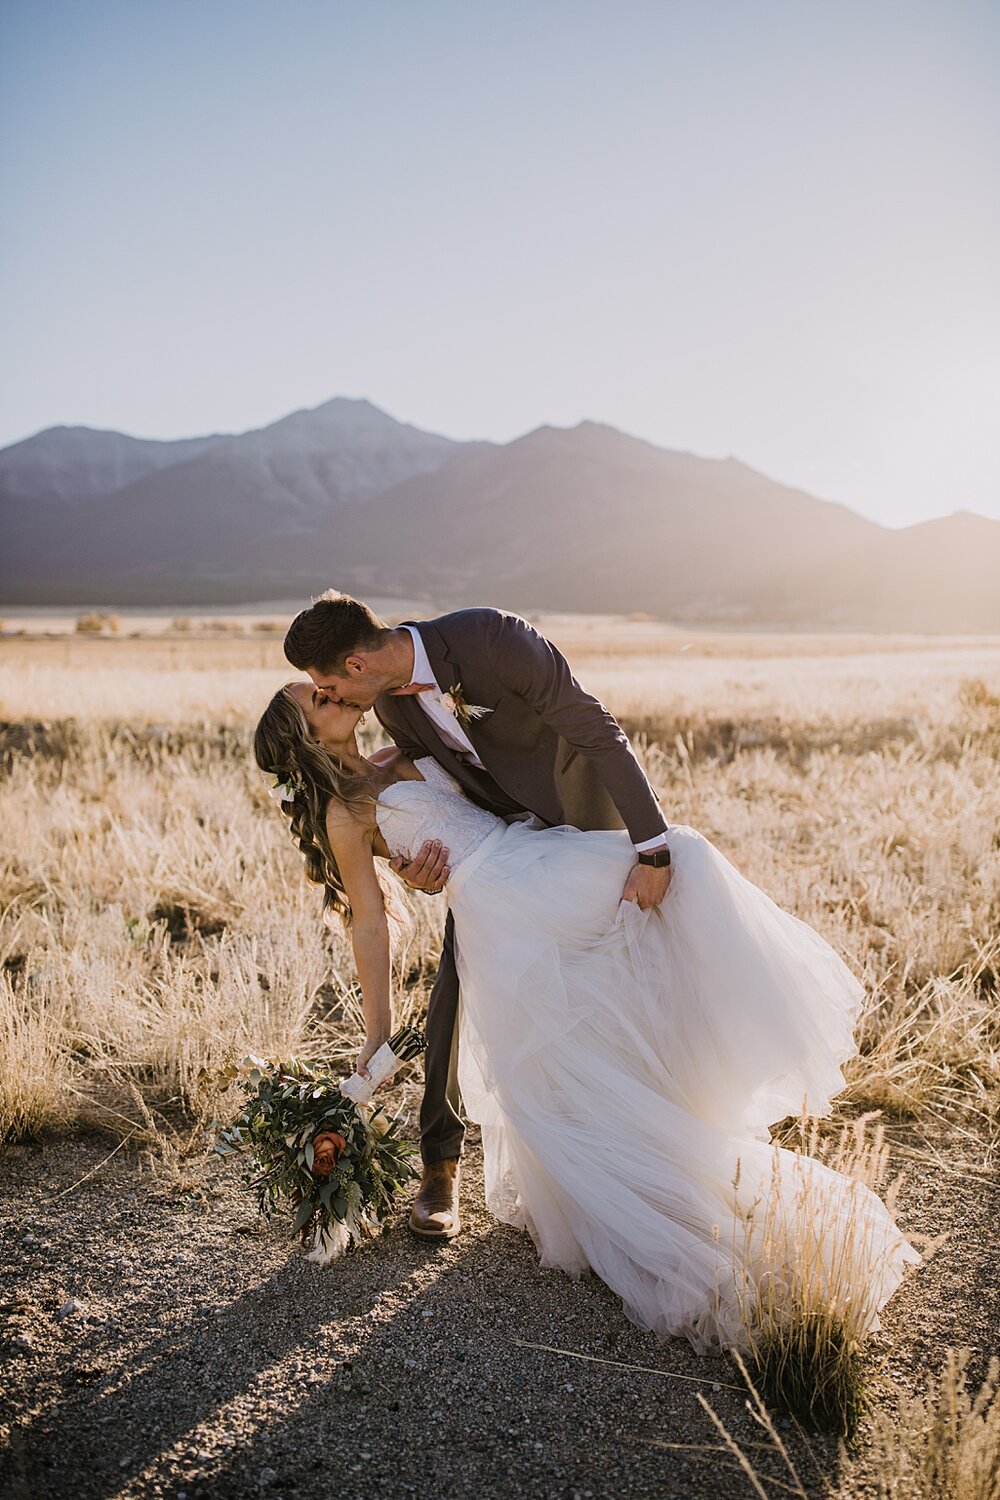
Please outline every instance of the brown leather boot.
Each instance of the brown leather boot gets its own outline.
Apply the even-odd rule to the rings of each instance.
[[[443,1241],[453,1239],[460,1232],[459,1197],[460,1162],[456,1157],[425,1164],[421,1184],[409,1216],[409,1227],[414,1234],[422,1238]]]

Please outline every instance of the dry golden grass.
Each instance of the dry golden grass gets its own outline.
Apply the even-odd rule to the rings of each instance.
[[[312,1050],[330,1058],[350,1052],[359,1023],[348,945],[319,928],[317,896],[251,768],[247,741],[257,713],[285,672],[279,639],[89,639],[0,642],[0,717],[10,725],[0,834],[0,959],[4,965],[2,1047],[18,1085],[6,1084],[0,1131],[22,1133],[134,1083],[155,1108],[203,1109],[206,1071],[239,1048]],[[807,639],[796,657],[794,637],[742,637],[741,655],[717,656],[721,637],[688,638],[660,627],[556,622],[579,652],[578,671],[632,730],[670,818],[702,829],[754,881],[830,939],[867,983],[868,1003],[859,1028],[861,1054],[850,1068],[849,1103],[902,1114],[962,1107],[995,1121],[1000,1094],[1000,1032],[995,1001],[1000,927],[1000,652],[995,643],[900,643]],[[401,1007],[418,1012],[436,955],[442,905],[417,898],[414,931],[399,959]]]
[[[0,981],[0,1143],[7,1137],[35,1134],[45,1127],[57,1124],[67,1113],[71,1118],[76,1112],[68,1102],[72,1089],[72,1069],[61,1007],[52,1008],[43,999],[18,993],[10,972],[4,972]]]
[[[872,1452],[877,1456],[878,1492],[883,1500],[1000,1500],[1000,1360],[991,1361],[987,1378],[976,1393],[969,1390],[967,1373],[968,1351],[949,1351],[942,1371],[928,1377],[924,1391],[914,1396],[900,1395],[894,1405],[874,1413],[870,1442]]]
[[[982,679],[994,694],[1000,692],[1000,641],[959,638],[930,639],[685,632],[661,625],[554,617],[537,622],[568,655],[585,684],[635,727],[696,733],[707,728],[753,735],[766,725],[779,736],[807,728],[813,735],[847,727],[879,735],[889,726],[908,736],[930,723],[940,727],[953,716],[956,688],[961,681]],[[280,633],[221,633],[216,636],[167,634],[94,638],[69,634],[51,638],[0,637],[0,720],[77,719],[145,724],[248,723],[287,672]]]
[[[774,1154],[772,1179],[764,1196],[746,1207],[741,1218],[743,1240],[735,1246],[742,1320],[747,1333],[746,1358],[756,1384],[768,1402],[793,1415],[811,1429],[832,1430],[853,1439],[866,1406],[866,1371],[863,1355],[866,1336],[877,1323],[880,1281],[887,1270],[887,1248],[873,1232],[865,1211],[867,1192],[883,1189],[889,1173],[889,1154],[879,1122],[863,1115],[836,1134],[821,1135],[816,1123],[801,1118],[786,1143],[798,1151],[791,1171],[782,1171],[778,1150]],[[829,1183],[811,1171],[813,1157],[852,1182],[850,1197],[829,1191]],[[895,1213],[898,1180],[884,1197],[890,1213]]]
[[[300,1054],[345,1067],[362,1031],[349,943],[319,924],[320,895],[304,882],[300,859],[251,765],[248,739],[259,710],[285,675],[279,638],[246,637],[0,640],[0,747],[5,785],[0,824],[0,1137],[23,1138],[54,1124],[101,1120],[176,1152],[182,1138],[199,1145],[217,1101],[214,1076],[221,1064],[245,1052]],[[871,1109],[926,1120],[941,1113],[963,1121],[986,1152],[1000,1125],[1000,791],[1000,647],[997,643],[691,636],[659,627],[564,621],[551,626],[584,680],[629,728],[671,820],[696,826],[780,903],[822,932],[864,979],[867,995],[840,1119]],[[996,1500],[997,1399],[991,1388],[972,1401],[960,1361],[951,1360],[937,1385],[894,1415],[879,1407],[865,1425],[883,1495]],[[765,1301],[747,1314],[758,1331],[756,1370],[790,1369],[809,1400],[825,1370],[834,1418],[849,1428],[857,1418],[859,1329],[803,1258],[797,1317]],[[413,898],[414,925],[396,958],[397,1019],[420,1017],[436,961],[444,910],[440,900]],[[880,1136],[838,1132],[789,1127],[783,1138],[872,1184],[881,1179],[886,1159]],[[777,1433],[762,1402],[757,1411],[765,1436]]]
[[[763,1500],[789,1494],[801,1500],[820,1494],[857,1493],[856,1478],[866,1494],[882,1500],[1000,1500],[1000,1361],[991,1361],[987,1377],[975,1394],[968,1388],[968,1351],[947,1350],[940,1372],[927,1375],[923,1390],[913,1395],[898,1393],[895,1401],[872,1410],[864,1447],[857,1465],[845,1456],[839,1484],[819,1473],[818,1484],[812,1473],[803,1477],[748,1367],[737,1354],[736,1360],[750,1392],[747,1408],[761,1436],[755,1443],[740,1443],[701,1392],[696,1397],[721,1438],[719,1455],[733,1458],[745,1476],[751,1492]]]
[[[15,754],[9,764],[0,821],[0,955],[5,977],[0,999],[0,1043],[6,1081],[0,1100],[0,1135],[25,1135],[57,1119],[127,1116],[130,1085],[157,1111],[203,1115],[211,1105],[211,1073],[236,1052],[285,1053],[303,1048],[331,1059],[347,1055],[361,1027],[348,943],[318,922],[318,895],[302,878],[301,861],[239,744],[222,736],[190,734],[164,745],[98,726],[55,727],[34,752]],[[399,986],[404,1016],[424,999],[424,968],[440,941],[441,903],[421,902],[413,929],[397,958],[409,987]]]

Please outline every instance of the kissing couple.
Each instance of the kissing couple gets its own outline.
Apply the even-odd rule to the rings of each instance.
[[[595,1273],[619,1296],[630,1319],[660,1336],[685,1335],[697,1350],[743,1343],[748,1291],[795,1268],[774,1265],[775,1219],[781,1217],[791,1246],[802,1213],[824,1226],[821,1260],[843,1296],[844,1259],[834,1240],[847,1225],[864,1249],[847,1292],[864,1308],[869,1327],[917,1255],[871,1190],[811,1159],[770,1145],[769,1126],[791,1114],[823,1115],[842,1086],[863,988],[826,942],[749,882],[698,831],[668,822],[628,740],[610,712],[576,681],[564,656],[523,618],[481,607],[390,628],[359,601],[330,591],[296,617],[285,638],[286,657],[306,677],[278,690],[257,724],[254,750],[260,769],[283,783],[283,808],[311,879],[325,888],[324,911],[349,925],[367,1032],[357,1063],[359,1073],[393,1031],[390,950],[398,912],[387,865],[415,890],[446,892],[448,913],[440,965],[429,1003],[421,1127],[422,1182],[409,1219],[414,1234],[445,1242],[460,1232],[459,1173],[464,1133],[461,1108],[482,1127],[487,1205],[500,1220],[529,1231],[544,1266]],[[372,709],[394,743],[366,758],[358,747],[356,727]]]

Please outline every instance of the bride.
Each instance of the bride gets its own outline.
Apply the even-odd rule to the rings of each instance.
[[[482,1125],[488,1207],[498,1218],[529,1231],[543,1263],[577,1275],[589,1267],[619,1296],[630,1319],[661,1336],[683,1334],[698,1349],[743,1342],[748,1300],[765,1277],[788,1275],[792,1267],[775,1264],[776,1223],[788,1247],[821,1224],[819,1258],[841,1294],[845,1263],[838,1236],[862,1248],[849,1292],[863,1306],[869,1327],[916,1256],[875,1194],[815,1161],[769,1145],[768,1125],[792,1113],[824,1114],[844,1081],[840,1066],[851,1056],[862,987],[824,940],[742,877],[710,842],[686,826],[669,829],[674,879],[663,905],[643,911],[620,896],[636,853],[627,832],[509,824],[467,799],[456,781],[430,757],[411,760],[393,747],[363,757],[355,739],[361,711],[298,681],[279,690],[263,714],[254,737],[257,763],[282,783],[283,804],[312,880],[324,886],[326,914],[339,914],[350,926],[367,1028],[358,1071],[391,1034],[390,927],[395,900],[377,865],[437,838],[451,850],[446,895],[455,920],[461,993],[459,1076],[466,1111]]]

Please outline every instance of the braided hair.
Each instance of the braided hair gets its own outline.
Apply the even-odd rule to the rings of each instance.
[[[331,796],[354,812],[376,803],[375,791],[368,775],[347,771],[339,757],[316,742],[312,736],[303,710],[286,685],[275,694],[259,720],[254,737],[254,753],[258,765],[264,773],[275,774],[295,795],[279,804],[289,821],[291,833],[305,859],[307,879],[324,888],[323,919],[329,927],[337,917],[349,928],[351,921],[350,905],[327,834],[326,811]],[[399,903],[396,893],[387,889],[386,878],[379,874],[388,913],[392,915]]]

